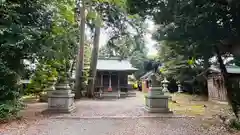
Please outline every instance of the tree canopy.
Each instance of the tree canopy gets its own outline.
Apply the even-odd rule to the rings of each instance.
[[[170,62],[176,62],[174,68],[179,67],[179,64],[184,61],[193,67],[193,64],[197,64],[203,62],[203,67],[206,69],[209,65],[209,58],[216,56],[218,60],[223,76],[228,95],[228,98],[234,110],[235,114],[239,104],[236,97],[237,97],[234,91],[228,78],[229,77],[221,56],[232,54],[236,59],[239,54],[239,43],[240,29],[239,25],[240,21],[240,1],[234,0],[231,1],[219,0],[148,0],[144,1],[128,0],[128,5],[129,9],[128,12],[133,14],[138,13],[144,18],[151,17],[155,23],[159,27],[157,31],[154,35],[154,37],[161,45],[161,49],[167,50],[170,54],[174,53],[176,57],[165,57]],[[163,56],[168,54],[159,53]],[[169,60],[169,58],[174,60]]]
[[[6,117],[7,114],[16,114],[18,108],[19,98],[23,92],[21,89],[19,81],[24,75],[25,70],[24,63],[25,60],[35,63],[37,66],[35,74],[32,78],[37,78],[39,79],[32,79],[39,82],[34,84],[40,84],[40,88],[46,87],[46,84],[40,82],[46,82],[46,78],[53,76],[48,76],[50,72],[60,72],[66,74],[70,71],[72,72],[78,46],[80,29],[79,28],[79,14],[81,14],[79,8],[83,1],[75,0],[52,0],[54,1],[40,0],[33,1],[27,0],[19,0],[17,1],[8,0],[0,2],[0,27],[0,71],[1,75],[0,80],[0,102],[6,106],[0,106],[0,118]],[[133,15],[129,16],[126,11],[126,0],[106,0],[102,1],[98,0],[94,0],[90,1],[86,1],[86,11],[87,25],[93,32],[96,25],[100,27],[110,28],[112,31],[110,41],[115,42],[130,33],[126,31],[126,27],[130,26],[135,28],[140,34],[142,29],[138,28],[140,25],[140,21],[136,21],[138,18]],[[85,56],[85,62],[89,59],[89,44],[87,43]],[[132,50],[136,49],[136,44],[132,47]],[[126,40],[130,46],[131,40]],[[114,48],[116,44],[111,44],[113,49]],[[123,46],[120,50],[124,49]]]
[[[155,38],[159,40],[164,40],[177,41],[183,43],[182,47],[183,46],[187,46],[194,49],[195,55],[202,55],[208,53],[211,57],[211,45],[215,45],[222,46],[220,45],[228,46],[229,44],[234,45],[238,44],[239,32],[239,1],[233,1],[228,4],[218,1],[211,1],[205,0],[201,1],[193,0],[195,1],[186,0],[182,1],[174,0],[170,0],[166,1],[160,0],[155,1],[151,0],[144,1],[140,2],[141,1],[128,0],[129,8],[129,13],[135,13],[140,12],[141,15],[146,16],[151,16],[155,22],[159,27],[157,34],[156,33]],[[225,52],[231,50],[225,49],[225,50],[221,50]]]
[[[6,1],[1,1],[0,8],[1,20],[0,27],[1,25],[0,34],[0,71],[1,75],[0,80],[0,88],[1,94],[0,101],[3,106],[0,107],[0,119],[13,115],[13,116],[18,112],[20,100],[19,99],[23,92],[21,89],[20,80],[24,74],[24,60],[32,61],[36,64],[41,62],[42,66],[47,65],[58,66],[51,61],[56,60],[62,65],[66,65],[64,70],[68,69],[69,65],[68,61],[74,57],[76,49],[77,28],[74,21],[74,1],[46,1],[40,0],[36,1],[24,0],[14,1],[8,0]],[[48,71],[56,71],[50,69]],[[53,67],[58,68],[60,67]]]

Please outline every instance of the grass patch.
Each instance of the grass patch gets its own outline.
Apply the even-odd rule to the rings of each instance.
[[[171,94],[172,98],[172,101],[174,101],[177,103],[171,103],[170,101],[170,108],[177,114],[183,114],[183,113],[187,115],[199,115],[209,117],[211,117],[224,111],[228,110],[228,105],[219,104],[208,101],[206,97],[196,95],[182,94],[179,93],[175,94]]]
[[[182,94],[169,94],[171,95],[168,95],[172,97],[172,102],[170,99],[169,102],[169,106],[170,110],[174,112],[175,114],[186,115],[203,115],[205,111],[204,105],[200,104],[189,104],[191,103],[186,100],[187,99],[191,98],[190,97],[190,95]],[[148,93],[143,93],[144,98]],[[145,102],[145,97],[144,99],[144,104]],[[173,101],[176,101],[176,103],[174,102]]]
[[[171,110],[177,114],[186,115],[203,115],[205,113],[205,109],[203,105],[194,104],[196,105],[188,104],[174,103],[171,101],[169,101],[169,106],[170,110]]]
[[[191,116],[202,116],[211,117],[215,115],[220,113],[222,111],[228,110],[228,105],[219,104],[208,101],[207,101],[206,97],[199,96],[197,95],[193,95],[181,93],[176,93],[172,94],[167,94],[172,97],[172,100],[169,100],[169,106],[170,110],[174,112],[175,114]],[[144,96],[148,94],[147,93],[143,93],[143,100],[145,104],[145,100]]]

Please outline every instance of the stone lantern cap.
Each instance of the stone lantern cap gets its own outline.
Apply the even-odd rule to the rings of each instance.
[[[170,83],[169,82],[165,77],[163,81],[161,82],[164,84]]]

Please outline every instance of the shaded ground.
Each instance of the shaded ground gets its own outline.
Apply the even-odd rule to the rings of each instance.
[[[105,100],[81,100],[76,103],[77,108],[75,112],[71,114],[42,115],[41,112],[48,107],[46,103],[29,104],[27,109],[22,113],[24,117],[23,121],[8,123],[10,124],[1,125],[0,135],[40,135],[88,135],[203,135],[201,134],[210,135],[227,135],[228,133],[219,125],[215,125],[209,124],[206,126],[203,125],[202,117],[199,116],[195,118],[172,118],[176,115],[152,114],[146,113],[143,108],[143,94],[137,93],[136,97],[123,99]],[[204,110],[200,115],[205,116],[206,110],[202,104],[207,102],[190,101],[187,105],[187,101],[181,100],[181,96],[177,96],[172,98],[177,101],[169,105],[174,109],[175,113],[180,112],[179,109],[188,108],[194,108],[195,104],[198,103],[203,106]],[[195,115],[190,110],[191,113],[186,115]],[[147,117],[156,117],[154,118],[145,118]],[[195,110],[199,110],[199,108],[195,108]],[[177,107],[178,105],[182,107]]]

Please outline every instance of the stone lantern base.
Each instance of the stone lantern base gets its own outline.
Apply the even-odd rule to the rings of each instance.
[[[54,112],[65,113],[69,113],[75,110],[74,97],[75,95],[72,93],[70,88],[68,84],[66,83],[62,84],[60,84],[56,85],[56,90],[49,92],[48,97],[48,111]]]
[[[173,113],[169,110],[168,103],[170,97],[165,95],[161,92],[162,91],[157,90],[161,88],[154,87],[149,91],[148,95],[145,96],[145,109],[147,112],[154,113]]]

